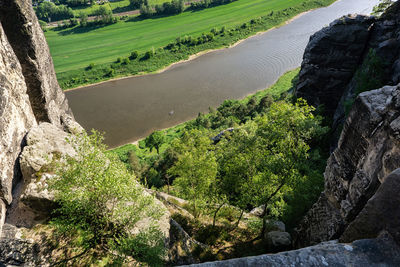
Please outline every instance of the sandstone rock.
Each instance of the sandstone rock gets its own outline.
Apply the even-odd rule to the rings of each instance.
[[[296,245],[300,247],[315,244],[322,241],[339,238],[349,224],[356,218],[367,202],[375,193],[385,177],[400,166],[400,141],[398,132],[400,104],[400,86],[388,86],[380,89],[363,93],[357,98],[344,127],[339,142],[338,147],[329,158],[325,172],[325,190],[318,201],[307,214],[298,227],[298,234],[296,238]]]
[[[0,198],[4,200],[6,204],[10,204],[12,199],[12,195],[13,177],[18,176],[17,159],[20,152],[24,137],[28,130],[36,124],[35,118],[31,109],[28,96],[26,93],[26,87],[24,77],[21,72],[21,67],[1,27],[0,28],[0,61],[3,62],[0,66],[0,157]]]
[[[171,218],[170,225],[171,225],[170,232],[170,238],[168,255],[169,257],[169,263],[175,265],[189,264],[197,262],[197,261],[193,255],[194,250],[202,250],[206,248],[205,245],[191,238],[179,224]]]
[[[58,84],[55,73],[51,56],[44,36],[32,7],[31,1],[19,0],[4,0],[0,2],[0,19],[7,37],[22,67],[22,71],[28,90],[29,100],[37,122],[50,122],[60,128],[62,119],[65,115],[72,116],[72,112],[70,110],[65,96]]]
[[[387,230],[400,245],[400,169],[397,169],[386,177],[384,179],[382,184],[374,195],[367,203],[363,209],[351,224],[346,229],[340,239],[341,242],[351,242],[358,239],[365,238],[372,238],[377,237],[382,230]]]
[[[0,239],[0,266],[23,266],[28,267],[45,266],[49,266],[49,264],[43,261],[43,259],[39,256],[40,248],[38,245],[26,240],[16,239]]]
[[[382,66],[377,72],[383,71],[379,76],[379,81],[381,85],[395,85],[400,83],[400,9],[400,2],[396,2],[378,19],[373,23],[370,29],[370,36],[364,50],[363,55],[357,67],[356,65],[357,70],[361,69],[363,64],[367,64],[366,60],[371,49],[375,52],[376,58]],[[364,91],[379,88],[365,88],[359,87],[360,79],[357,75],[354,75],[351,81],[343,88],[344,92],[338,105],[333,118],[333,129],[337,131],[337,136],[340,134],[340,126],[344,123],[346,115],[345,113],[346,107],[346,103],[350,100],[355,98],[358,90],[362,90]],[[381,87],[379,84],[377,87]]]
[[[23,180],[16,188],[15,193],[18,197],[13,203],[10,208],[7,222],[20,227],[31,227],[35,224],[48,218],[50,212],[54,209],[55,205],[53,201],[53,193],[48,190],[47,180],[53,177],[51,165],[53,161],[60,159],[63,155],[76,156],[76,153],[70,143],[66,142],[69,135],[52,124],[48,123],[41,123],[30,130],[26,137],[26,145],[23,150],[20,157],[20,164]]]
[[[8,42],[0,23],[0,60],[3,64],[0,64],[0,235],[5,220],[6,206],[12,202],[12,191],[13,185],[17,183],[20,176],[20,172],[18,166],[18,156],[23,145],[23,139],[30,127],[36,125],[35,118],[30,105],[24,78],[21,72],[21,67],[11,47]]]
[[[290,235],[288,232],[276,231],[272,231],[267,233],[266,232],[265,239],[266,239],[269,251],[274,252],[276,252],[286,250],[290,248],[291,246],[291,242],[292,240]]]
[[[340,18],[318,32],[311,37],[304,53],[298,84],[295,91],[296,96],[306,99],[310,105],[317,106],[324,104],[326,115],[332,116],[344,91],[346,86],[352,78],[356,69],[359,64],[367,43],[370,33],[370,27],[374,21],[374,18],[360,15],[353,15]]]
[[[260,266],[269,266],[274,267],[289,266],[298,267],[305,266],[309,267],[332,266],[338,267],[341,266],[352,266],[357,267],[374,266],[391,267],[400,266],[400,248],[388,234],[377,239],[365,239],[356,241],[350,244],[342,244],[335,241],[330,241],[322,243],[318,245],[301,249],[273,254],[269,254],[257,256],[241,258],[223,261],[210,262],[190,265],[194,267],[198,266],[205,267],[225,267]]]

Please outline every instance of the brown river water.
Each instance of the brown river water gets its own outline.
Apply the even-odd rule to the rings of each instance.
[[[148,135],[155,130],[170,127],[193,118],[200,112],[207,112],[209,107],[216,107],[227,99],[239,99],[249,94],[268,87],[287,71],[298,67],[301,63],[303,53],[310,36],[315,32],[345,14],[354,13],[368,14],[379,1],[375,0],[339,0],[330,6],[309,12],[295,19],[283,26],[255,36],[248,39],[233,47],[211,52],[189,61],[177,64],[162,73],[121,79],[66,92],[69,103],[78,122],[87,130],[96,129],[105,132],[105,142],[111,147],[133,142]]]

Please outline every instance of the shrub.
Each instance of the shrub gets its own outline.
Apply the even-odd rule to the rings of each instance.
[[[124,58],[122,63],[125,65],[128,65],[130,63],[130,59],[128,58]]]
[[[69,141],[77,154],[74,158],[67,156],[63,157],[56,166],[56,176],[50,182],[50,187],[55,193],[55,199],[60,206],[56,211],[57,216],[52,223],[68,230],[67,235],[79,235],[79,246],[87,250],[94,249],[100,252],[98,256],[113,255],[119,262],[130,255],[140,262],[147,262],[151,265],[161,264],[164,253],[164,247],[162,235],[159,229],[152,223],[145,229],[141,230],[139,234],[131,234],[131,231],[141,219],[146,218],[159,219],[163,210],[155,205],[154,198],[144,193],[144,189],[140,187],[134,176],[124,166],[114,153],[106,153],[106,147],[102,142],[103,138],[96,131],[90,136],[84,133],[71,137]]]
[[[154,56],[154,52],[152,50],[148,50],[150,51],[147,51],[144,55],[142,59],[145,60],[147,60]]]
[[[131,52],[130,59],[132,60],[136,60],[134,59],[138,58],[139,53],[137,52],[139,51],[135,51]]]
[[[92,70],[95,66],[95,64],[94,63],[90,63],[86,68],[86,70]]]

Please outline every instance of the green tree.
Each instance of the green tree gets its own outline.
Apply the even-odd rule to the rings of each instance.
[[[162,144],[164,143],[165,139],[164,133],[161,131],[154,131],[153,133],[148,136],[145,140],[146,146],[150,148],[150,152],[154,147],[157,151],[157,154],[159,154],[159,150]]]
[[[173,184],[177,189],[182,197],[186,198],[191,203],[193,210],[193,214],[196,218],[200,215],[200,211],[204,206],[209,194],[210,187],[213,182],[217,173],[217,165],[215,156],[212,150],[212,145],[209,137],[205,133],[198,130],[190,130],[192,131],[185,132],[183,136],[172,145],[177,154],[177,160],[173,166],[168,170],[168,174],[176,177]]]
[[[81,12],[79,15],[80,20],[80,24],[82,27],[86,27],[88,23],[88,16],[85,12]]]
[[[320,126],[321,119],[313,115],[313,108],[307,105],[304,100],[299,100],[295,105],[282,101],[273,103],[265,115],[247,123],[240,129],[235,130],[228,140],[219,142],[219,151],[220,178],[222,182],[222,187],[232,203],[243,210],[247,207],[265,205],[263,232],[265,229],[267,216],[281,216],[284,205],[283,197],[292,191],[298,180],[304,176],[301,170],[307,163],[309,147],[308,143],[314,138],[326,133],[327,129]]]
[[[115,251],[119,252],[118,260],[122,260],[128,256],[133,256],[138,261],[144,261],[150,264],[161,264],[164,253],[164,246],[162,234],[152,222],[137,235],[131,234],[137,223],[144,218],[151,218],[153,222],[161,217],[163,210],[154,203],[154,198],[144,193],[143,189],[114,153],[106,153],[106,146],[102,144],[102,137],[95,132],[90,136],[84,133],[69,140],[77,154],[74,158],[65,156],[56,167],[56,177],[50,182],[50,187],[55,193],[55,200],[59,203],[59,207],[55,213],[59,215],[53,220],[53,224],[64,230],[67,235],[77,235],[78,243],[86,252],[94,248],[101,254],[98,256],[116,255]],[[143,247],[140,251],[138,247]]]

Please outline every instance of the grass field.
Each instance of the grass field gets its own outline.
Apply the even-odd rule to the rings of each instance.
[[[142,20],[138,18],[130,21],[122,21],[112,25],[96,28],[78,28],[66,29],[61,31],[49,30],[46,34],[57,73],[73,70],[85,67],[90,63],[100,64],[115,61],[117,57],[129,55],[134,50],[141,52],[164,46],[179,36],[188,35],[199,35],[204,32],[208,32],[212,27],[232,26],[247,22],[251,19],[266,15],[272,11],[281,10],[300,5],[305,2],[311,2],[306,0],[239,0],[229,4],[206,9],[194,12],[187,12],[174,16],[146,19]],[[325,2],[334,2],[332,1],[320,1],[321,5]]]

